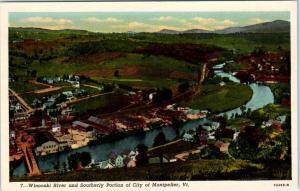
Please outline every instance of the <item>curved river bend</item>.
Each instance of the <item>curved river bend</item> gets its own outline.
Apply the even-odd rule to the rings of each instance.
[[[53,164],[59,161],[61,165],[63,162],[67,162],[67,157],[71,154],[77,152],[81,152],[85,151],[90,153],[93,159],[98,160],[106,160],[108,154],[112,151],[116,153],[122,153],[124,149],[129,149],[133,150],[137,145],[142,143],[149,147],[152,146],[154,139],[158,133],[163,132],[165,135],[167,140],[171,140],[176,137],[176,133],[173,127],[163,127],[163,128],[150,131],[143,133],[145,134],[132,135],[116,141],[107,143],[100,144],[93,146],[88,146],[78,149],[45,156],[41,156],[37,157],[40,169],[43,171],[53,170]],[[270,103],[274,103],[274,98],[272,93],[269,87],[264,85],[260,85],[256,83],[253,83],[249,85],[253,91],[253,95],[251,99],[246,103],[246,109],[250,108],[250,109],[254,110],[262,107]],[[203,124],[208,120],[204,118],[199,120],[191,121],[187,122],[180,130],[180,134],[184,130],[195,129],[198,125]],[[21,164],[14,169],[13,174],[15,176],[20,176],[26,174],[26,167],[23,161]],[[223,77],[227,77],[231,80],[239,83],[239,80],[231,74],[220,71],[215,73],[215,75]],[[240,114],[241,112],[240,107],[220,114],[221,115],[225,113],[229,116],[236,113]]]

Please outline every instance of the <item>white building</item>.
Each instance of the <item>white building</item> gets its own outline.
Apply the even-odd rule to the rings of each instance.
[[[120,155],[118,155],[115,160],[115,167],[119,167],[119,168],[124,166],[123,160],[125,159]]]

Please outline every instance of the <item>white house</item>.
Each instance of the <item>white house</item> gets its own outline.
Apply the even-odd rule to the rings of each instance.
[[[150,93],[149,95],[149,99],[151,102],[156,94],[156,92],[152,93]]]
[[[61,130],[61,125],[57,123],[55,124],[53,124],[51,129],[53,133],[58,132],[62,131]]]
[[[222,81],[223,82],[221,82],[218,84],[222,87],[226,85],[226,83]]]
[[[55,141],[48,141],[36,147],[35,151],[36,155],[45,155],[58,152],[61,151],[62,151],[68,146],[67,143],[59,143]]]
[[[220,123],[218,122],[212,122],[211,124],[211,128],[212,130],[216,130],[220,127]]]
[[[136,157],[137,153],[133,151],[130,151],[129,155],[128,155],[132,160],[136,160]]]
[[[183,140],[186,141],[190,142],[194,141],[193,136],[191,134],[187,133],[186,132],[183,136]]]
[[[10,138],[15,138],[16,134],[15,135],[15,131],[11,130],[13,131],[10,131]]]
[[[19,102],[15,104],[14,109],[16,111],[20,111],[22,108],[20,103]]]
[[[72,83],[72,86],[76,88],[80,88],[80,83],[77,81],[76,81]]]
[[[121,167],[125,166],[124,165],[123,160],[125,159],[120,155],[119,154],[115,160],[115,166],[120,168]]]
[[[95,165],[99,168],[102,169],[110,169],[114,168],[114,165],[107,160],[106,161],[102,161]]]
[[[238,131],[239,132],[235,132],[233,136],[233,140],[236,140],[239,135],[240,132]]]
[[[72,97],[73,95],[72,91],[65,91],[63,92],[62,93],[62,94],[68,97]]]

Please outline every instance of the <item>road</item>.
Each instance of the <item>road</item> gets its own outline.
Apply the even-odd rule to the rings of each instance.
[[[56,87],[52,87],[54,86],[47,88],[33,91],[33,93],[40,94],[46,93],[54,91],[56,91],[62,88],[64,86]]]
[[[38,82],[35,80],[29,80],[30,83],[38,85],[48,86],[50,88],[54,86],[47,84],[39,82]]]
[[[38,82],[35,80],[29,80],[30,83],[37,85],[42,85],[48,87],[46,88],[36,90],[30,91],[28,91],[21,94],[26,94],[33,93],[38,94],[47,93],[52,91],[56,91],[64,87],[72,87],[70,86],[54,86],[47,84]]]
[[[149,148],[148,151],[149,152],[154,150],[160,148],[174,144],[178,142],[182,141],[182,139],[177,139],[177,140],[166,143],[166,144],[155,147]]]
[[[12,94],[12,95],[16,97],[20,103],[26,111],[28,113],[30,113],[34,111],[35,110],[31,108],[29,104],[27,104],[25,100],[23,98],[18,95],[19,94],[14,91],[15,90],[10,89],[9,90]]]
[[[83,86],[89,87],[99,90],[99,87],[87,84],[80,84]]]
[[[85,97],[73,100],[67,101],[66,100],[65,104],[72,104],[85,100],[97,97],[104,95],[112,94],[116,92],[113,91],[112,92],[102,93],[93,95],[89,95]]]

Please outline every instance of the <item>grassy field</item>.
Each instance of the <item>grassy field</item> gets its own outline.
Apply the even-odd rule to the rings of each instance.
[[[104,113],[116,111],[116,110],[121,108],[129,104],[125,96],[121,95],[113,94],[107,94],[109,95],[105,95],[93,98],[86,100],[81,101],[72,105],[74,109],[80,113],[84,113],[90,111],[96,111],[100,113]]]
[[[150,76],[152,70],[162,70],[173,71],[190,72],[194,73],[198,71],[197,67],[189,63],[184,61],[180,61],[175,59],[163,56],[159,56],[138,54],[129,54],[124,57],[113,58],[108,61],[95,62],[77,61],[63,61],[66,59],[63,57],[56,58],[46,62],[40,62],[36,60],[32,62],[28,68],[37,70],[37,76],[50,76],[68,74],[76,74],[84,71],[104,69],[117,69],[124,68],[124,69],[128,66],[132,66],[144,67],[147,74],[148,72]]]
[[[290,114],[291,110],[292,109],[288,106],[285,106],[277,104],[269,104],[265,106],[264,107],[257,110],[259,115],[262,116],[267,116],[271,118],[274,118],[282,115],[286,115]]]
[[[232,128],[234,128],[238,130],[242,127],[248,126],[254,123],[253,122],[252,120],[248,118],[244,118],[240,117],[241,118],[237,118],[228,120],[228,125]]]
[[[23,93],[37,90],[47,88],[47,86],[42,85],[38,84],[34,84],[24,81],[16,81],[14,82],[10,82],[9,84],[9,88],[10,88],[17,92],[18,93]]]
[[[230,82],[221,88],[219,84],[208,84],[203,86],[203,88],[200,93],[195,96],[192,100],[188,102],[182,104],[192,108],[199,109],[206,109],[212,112],[220,112],[235,108],[240,106],[244,104],[249,100],[250,100],[252,96],[252,92],[251,88],[246,85]]]
[[[118,68],[123,67],[127,65],[137,65],[147,67],[154,69],[160,69],[175,70],[189,72],[194,71],[192,72],[197,71],[197,67],[196,66],[184,61],[177,60],[169,57],[163,56],[146,55],[140,54],[129,54],[125,57],[117,58],[113,60],[105,62],[102,65],[103,68]]]
[[[290,95],[291,91],[290,88],[291,90],[291,84],[289,83],[273,83],[275,84],[269,83],[271,84],[265,84],[268,85],[270,87],[273,93],[275,99],[275,103],[280,103],[282,99],[284,96],[284,94],[286,94]]]
[[[67,75],[70,74],[75,74],[83,70],[95,69],[99,68],[99,65],[97,64],[86,64],[73,62],[71,63],[67,62],[63,62],[64,57],[60,57],[60,58],[53,59],[48,62],[43,62],[41,63],[37,61],[34,61],[30,66],[31,69],[33,69],[37,70],[37,75],[40,76],[49,76],[49,77],[57,75],[61,76],[65,74]],[[58,69],[59,67],[59,71]]]
[[[223,69],[224,69],[224,71],[236,72],[236,71],[248,69],[250,67],[246,64],[241,64],[233,63],[229,63],[225,65]]]
[[[178,81],[170,79],[159,78],[143,77],[136,78],[134,77],[109,77],[105,78],[101,77],[92,77],[92,79],[96,80],[103,83],[114,83],[119,84],[132,86],[137,87],[141,87],[141,88],[145,87],[156,88],[166,88],[177,84],[178,82]]]
[[[155,164],[134,168],[127,169],[123,168],[106,170],[92,169],[76,171],[53,175],[30,177],[14,177],[10,180],[14,182],[19,181],[41,181],[45,182],[52,181],[81,181],[85,180],[94,181],[119,181],[132,180],[136,181],[147,180],[151,180],[155,181],[160,180],[282,180],[286,180],[291,178],[290,165],[283,161],[275,161],[271,163],[256,163],[246,160],[195,160],[197,161],[192,161],[169,163],[163,165]]]

